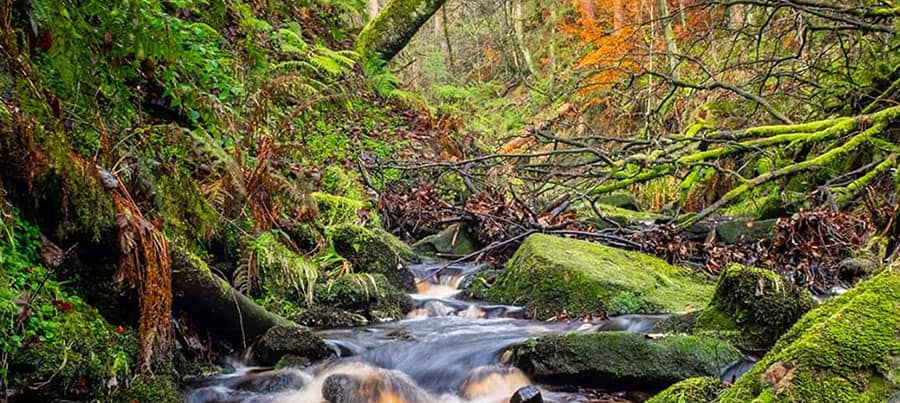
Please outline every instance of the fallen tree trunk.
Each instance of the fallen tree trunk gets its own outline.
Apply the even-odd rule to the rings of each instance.
[[[213,273],[205,262],[190,253],[174,246],[170,253],[172,269],[172,279],[176,303],[197,321],[230,342],[246,347],[254,339],[263,334],[273,326],[291,324],[287,319],[269,312],[233,288],[224,280]]]

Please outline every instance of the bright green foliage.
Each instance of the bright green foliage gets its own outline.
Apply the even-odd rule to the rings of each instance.
[[[283,242],[287,236],[278,231],[269,231],[258,236],[248,243],[246,252],[249,253],[242,263],[249,266],[238,268],[234,282],[239,290],[243,285],[252,280],[253,265],[256,266],[263,293],[270,296],[279,296],[288,300],[298,298],[308,305],[312,304],[314,287],[319,274],[318,269],[310,260],[288,248]]]
[[[318,213],[316,217],[316,222],[321,228],[325,228],[339,224],[352,223],[361,223],[360,211],[368,208],[368,204],[360,200],[319,192],[314,192],[312,196],[316,203],[318,209]]]
[[[528,237],[515,253],[488,292],[493,301],[510,304],[524,304],[535,318],[548,318],[563,312],[575,315],[581,315],[604,311],[609,314],[677,312],[702,308],[712,294],[712,286],[692,277],[688,270],[672,266],[655,257],[584,241],[539,234],[535,234]]]
[[[716,377],[699,377],[686,379],[673,385],[646,401],[648,403],[706,403],[714,401],[718,395],[724,388],[721,380]]]
[[[775,345],[769,353],[720,397],[719,402],[867,402],[886,401],[900,392],[900,381],[897,377],[900,352],[900,278],[897,265],[893,265],[874,277],[859,284],[844,294],[828,301],[804,315]]]
[[[70,385],[83,377],[85,385],[69,389],[69,393],[84,396],[92,396],[117,391],[106,389],[109,384],[126,385],[132,374],[132,364],[136,361],[137,339],[135,332],[129,329],[118,331],[103,319],[96,310],[63,288],[38,262],[38,230],[24,221],[4,201],[0,201],[0,289],[0,376],[7,385],[18,387],[47,382],[47,389],[60,385]]]
[[[602,332],[543,336],[512,348],[512,363],[537,380],[577,382],[595,387],[601,385],[620,387],[631,384],[646,387],[664,387],[683,379],[700,376],[718,376],[724,368],[741,358],[740,353],[728,344],[714,338],[672,335],[655,340],[648,339],[645,335],[623,331]]]

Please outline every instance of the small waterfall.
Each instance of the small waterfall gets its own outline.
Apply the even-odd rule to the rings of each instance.
[[[358,328],[323,331],[319,333],[334,350],[337,358],[302,369],[273,369],[236,366],[235,373],[205,379],[196,383],[187,396],[187,402],[196,403],[255,402],[290,403],[352,403],[371,402],[394,403],[505,403],[517,389],[532,384],[521,370],[500,364],[500,355],[508,346],[545,334],[584,331],[625,330],[635,332],[646,332],[665,315],[646,316],[632,315],[587,322],[541,322],[524,319],[525,311],[520,307],[488,304],[457,299],[460,285],[481,267],[476,265],[428,263],[410,267],[417,279],[417,293],[413,294],[414,308],[404,320]],[[577,393],[565,393],[542,390],[545,402],[587,402],[587,398]]]

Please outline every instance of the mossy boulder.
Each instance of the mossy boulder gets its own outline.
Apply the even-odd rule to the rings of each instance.
[[[674,314],[656,322],[650,332],[651,333],[661,333],[684,334],[688,334],[692,333],[694,327],[698,316],[702,311],[695,311],[682,314]]]
[[[284,356],[290,354],[295,356],[304,357],[312,361],[329,357],[333,352],[323,340],[308,329],[297,325],[281,325],[270,328],[252,347],[252,356],[255,364],[266,366],[273,366]]]
[[[548,318],[565,311],[574,315],[583,315],[598,312],[614,315],[636,313],[661,313],[691,310],[702,308],[713,294],[713,284],[694,277],[689,270],[672,266],[660,259],[644,254],[610,247],[590,242],[540,234],[535,234],[528,237],[513,256],[487,292],[489,299],[498,303],[524,305],[534,318]]]
[[[369,230],[359,225],[345,224],[328,228],[336,252],[349,261],[357,272],[382,274],[391,284],[402,290],[411,292],[415,290],[415,283],[413,275],[406,266],[405,254],[412,253],[401,247],[403,243],[386,232]]]
[[[364,315],[357,313],[317,303],[313,306],[306,309],[294,316],[294,321],[298,324],[309,327],[323,329],[346,328],[367,325],[369,321]]]
[[[319,304],[344,310],[361,315],[367,319],[376,321],[402,318],[414,307],[410,296],[394,287],[382,274],[374,273],[357,273],[345,275],[318,288],[317,293],[317,300]]]
[[[148,403],[159,402],[173,402],[184,401],[183,396],[176,383],[171,377],[161,376],[156,376],[152,377],[146,376],[140,376],[133,380],[127,390],[115,401]]]
[[[632,193],[626,192],[615,192],[599,196],[594,199],[595,203],[635,211],[640,211],[641,209],[636,197]]]
[[[726,244],[735,244],[741,242],[753,242],[772,237],[774,228],[779,219],[767,219],[763,220],[745,219],[734,219],[720,223],[716,228],[716,234],[719,241]]]
[[[621,331],[602,332],[542,336],[511,348],[511,363],[521,369],[537,381],[553,384],[627,387],[636,386],[660,389],[684,379],[701,376],[716,376],[724,368],[741,358],[740,352],[721,340],[687,335],[674,335],[652,340],[643,334]]]
[[[40,331],[35,333],[29,326],[30,335],[15,335],[18,349],[13,351],[8,362],[8,388],[25,390],[25,395],[19,396],[24,400],[47,401],[60,397],[88,400],[106,395],[110,392],[106,385],[110,382],[120,385],[126,385],[131,371],[136,370],[138,345],[136,332],[129,328],[111,326],[96,310],[75,296],[67,295],[60,291],[57,295],[58,299],[34,305],[35,311],[29,320],[42,322]],[[40,383],[40,388],[31,388]]]
[[[596,211],[587,202],[573,208],[577,217],[593,224],[599,229],[612,228],[617,226],[626,227],[636,226],[642,223],[655,221],[664,218],[662,214],[644,211],[638,211],[607,204],[599,203],[594,204]]]
[[[413,245],[413,250],[421,254],[434,255],[446,255],[461,256],[469,254],[479,249],[479,245],[471,233],[466,226],[459,224],[454,224],[439,232],[424,238]]]
[[[862,282],[847,292],[824,303],[808,312],[780,339],[770,351],[719,398],[719,402],[866,402],[887,401],[900,397],[900,290],[900,265],[894,264],[869,280]]]
[[[720,393],[724,390],[724,386],[720,379],[716,377],[697,377],[681,381],[673,385],[646,401],[646,403],[706,403],[714,401]]]
[[[766,350],[805,313],[816,304],[808,292],[785,280],[781,275],[766,269],[733,264],[725,268],[719,278],[714,296],[708,307],[699,313],[693,330],[694,334],[705,334],[716,335],[730,341],[743,350]]]

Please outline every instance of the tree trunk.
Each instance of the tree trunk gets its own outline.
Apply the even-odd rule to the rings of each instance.
[[[369,20],[370,21],[374,20],[376,18],[379,11],[380,6],[379,4],[379,0],[368,0],[367,3],[367,8]]]
[[[624,0],[613,0],[613,27],[614,31],[621,30],[624,26],[626,22],[625,12],[624,7]]]
[[[677,69],[678,65],[678,49],[672,25],[672,19],[668,12],[666,0],[658,0],[659,13],[662,33],[667,50],[667,57],[669,65],[669,75],[677,80],[679,76]]]
[[[379,54],[384,60],[389,61],[403,49],[416,33],[443,4],[447,0],[390,0],[381,10],[375,18],[367,23],[359,35],[356,42],[356,50],[362,54],[374,52]]]
[[[204,261],[179,248],[173,247],[170,252],[171,258],[173,287],[178,306],[184,309],[197,321],[231,343],[245,347],[257,337],[263,334],[272,327],[278,325],[291,324],[288,320],[267,311],[233,288],[224,280],[212,273]]]
[[[526,68],[530,74],[534,74],[535,70],[530,53],[525,45],[524,30],[524,16],[522,4],[523,0],[514,0],[513,5],[513,17],[514,29],[517,46],[523,58]]]

